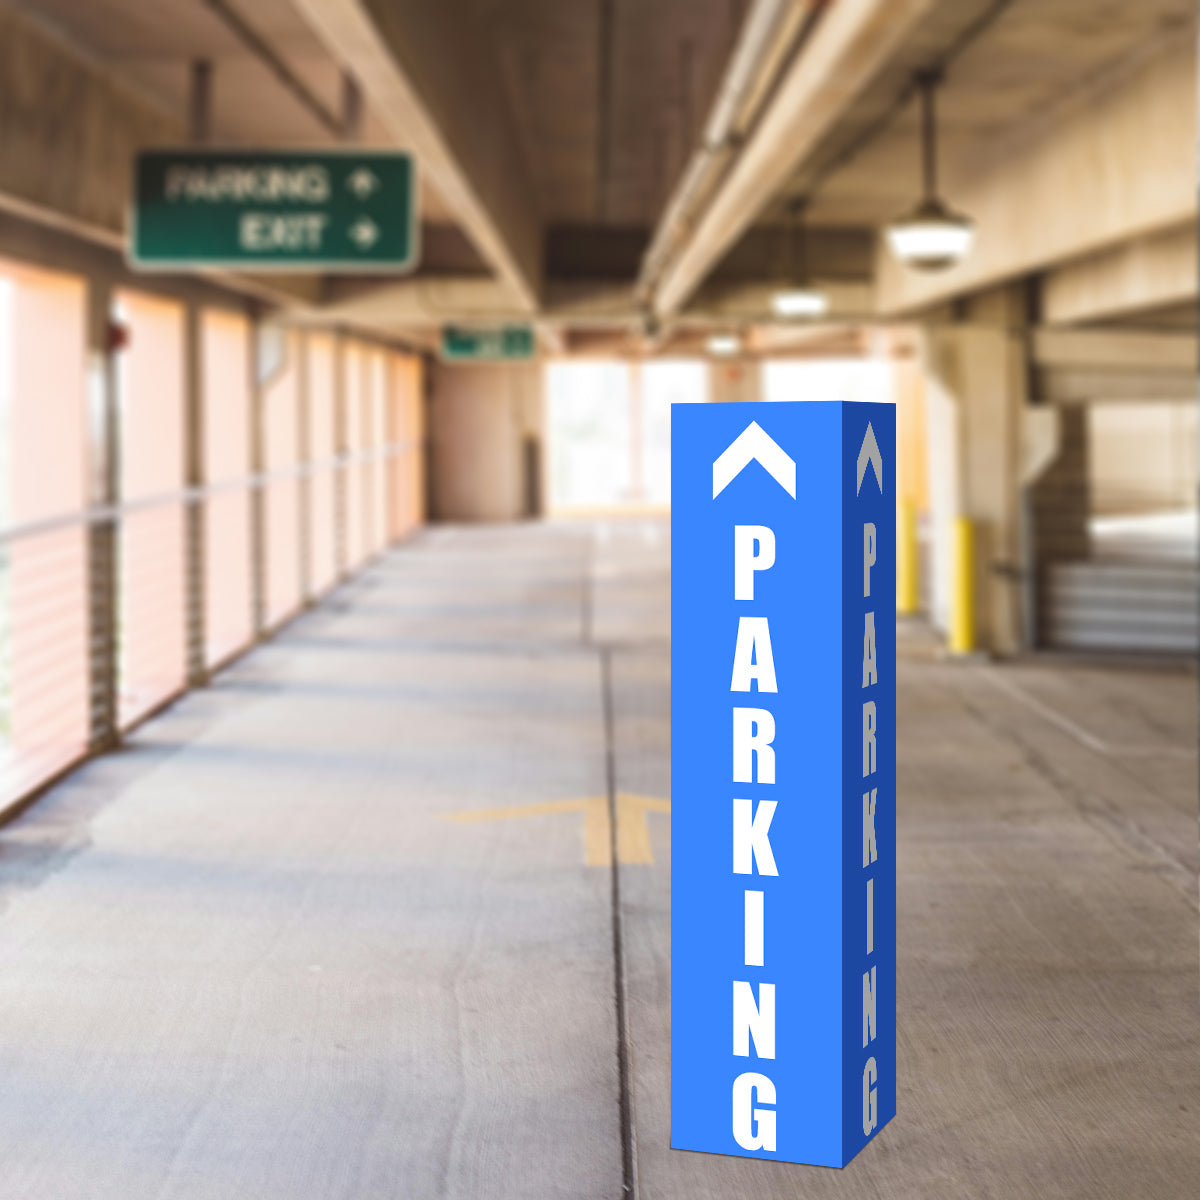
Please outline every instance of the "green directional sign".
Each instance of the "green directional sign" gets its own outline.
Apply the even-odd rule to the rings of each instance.
[[[445,327],[442,336],[442,357],[448,361],[506,361],[525,360],[535,357],[536,341],[533,329],[528,326],[515,325],[495,328],[479,328]]]
[[[230,151],[190,149],[144,152],[136,158],[130,256],[136,267],[169,269],[186,266],[216,266],[262,270],[404,271],[417,265],[416,171],[410,154],[346,151],[309,153]]]

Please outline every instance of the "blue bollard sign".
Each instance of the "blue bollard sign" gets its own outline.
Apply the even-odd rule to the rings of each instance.
[[[844,1167],[895,1114],[895,408],[885,404],[789,402],[675,406],[672,432],[672,1147],[833,1167]]]

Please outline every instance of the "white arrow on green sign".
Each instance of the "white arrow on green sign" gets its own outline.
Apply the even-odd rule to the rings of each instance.
[[[171,269],[188,266],[216,266],[262,270],[319,270],[345,272],[409,271],[417,264],[417,212],[414,162],[410,154],[345,151],[311,153],[227,151],[189,148],[141,153],[136,160],[130,251],[131,262],[142,269]]]

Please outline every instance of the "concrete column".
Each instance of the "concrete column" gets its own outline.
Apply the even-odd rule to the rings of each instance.
[[[710,398],[712,402],[756,402],[762,399],[761,377],[762,365],[757,359],[734,359],[729,361],[715,362],[710,365]]]
[[[433,519],[447,521],[509,521],[536,515],[529,510],[541,507],[543,464],[543,374],[540,362],[515,364],[438,364],[433,368],[431,426]]]
[[[931,531],[931,618],[941,630],[948,629],[955,564],[955,521],[963,516],[971,521],[974,533],[975,644],[978,648],[1002,655],[1014,653],[1025,644],[1023,580],[1023,528],[1020,477],[1021,429],[1027,389],[1026,349],[1023,332],[1009,324],[976,319],[960,324],[933,326],[924,331]],[[976,317],[993,315],[981,304]]]
[[[1084,404],[1042,409],[1051,419],[1051,428],[1046,439],[1052,446],[1044,456],[1047,464],[1038,473],[1030,489],[1034,558],[1039,566],[1058,561],[1082,560],[1090,557],[1090,539],[1089,518],[1091,507],[1089,468],[1089,441],[1088,412]]]

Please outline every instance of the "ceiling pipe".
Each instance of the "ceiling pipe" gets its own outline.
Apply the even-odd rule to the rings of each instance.
[[[647,303],[663,321],[673,318],[688,302],[720,260],[773,200],[786,190],[797,169],[897,51],[942,0],[841,0],[817,6],[822,14],[780,74],[768,100],[720,180],[693,217],[687,234],[655,277]]]
[[[644,299],[652,294],[658,277],[680,239],[687,234],[711,187],[740,147],[798,35],[807,26],[827,0],[754,0],[752,9],[745,20],[709,116],[704,133],[664,211],[642,265],[637,288],[638,295]]]

